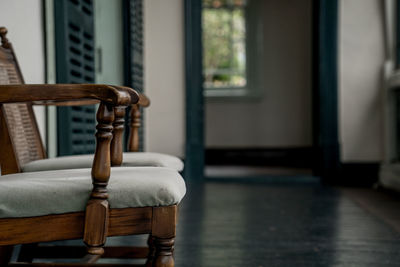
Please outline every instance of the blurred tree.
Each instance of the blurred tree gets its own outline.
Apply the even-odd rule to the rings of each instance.
[[[206,88],[225,87],[242,87],[246,85],[245,38],[245,28],[244,5],[233,5],[237,2],[227,3],[230,1],[214,0],[204,0],[203,11],[203,47],[204,85]]]

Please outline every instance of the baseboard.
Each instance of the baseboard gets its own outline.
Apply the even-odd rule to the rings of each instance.
[[[368,187],[372,186],[378,182],[379,176],[380,162],[358,162],[356,163],[341,163],[340,167],[337,174],[332,177],[328,177],[325,181],[329,183],[347,186],[359,186]]]
[[[259,166],[279,166],[286,167],[307,168],[311,168],[313,164],[314,155],[312,147],[297,147],[293,148],[208,148],[205,152],[205,161],[207,165],[236,165]]]
[[[207,165],[236,165],[259,166],[274,166],[300,168],[312,168],[315,164],[315,150],[311,147],[296,147],[294,148],[208,148],[205,152],[205,161]],[[331,175],[327,175],[323,180],[328,183],[333,184],[351,186],[371,186],[378,182],[379,176],[380,162],[342,162],[338,167],[337,171]]]
[[[400,164],[398,163],[394,163],[390,164],[388,163],[386,164],[382,164],[379,173],[379,185],[387,189],[398,191],[400,191]]]

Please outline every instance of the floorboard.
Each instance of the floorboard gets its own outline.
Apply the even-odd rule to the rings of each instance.
[[[209,179],[207,183],[188,184],[188,193],[181,206],[176,245],[176,266],[296,266],[400,266],[400,234],[383,219],[367,210],[341,189],[322,185],[316,177],[304,176],[303,183],[301,177],[287,177],[283,180],[278,177],[253,177],[247,183],[236,179]]]

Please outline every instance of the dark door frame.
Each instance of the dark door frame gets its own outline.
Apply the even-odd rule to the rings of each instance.
[[[143,59],[144,50],[143,41],[144,37],[143,33],[144,25],[144,20],[143,15],[144,11],[143,0],[123,0],[122,3],[123,34],[124,64],[124,85],[133,88],[142,94],[145,90],[144,77],[144,57]],[[124,138],[125,144],[128,144],[128,140],[130,131],[131,111],[131,106],[126,109]],[[141,109],[141,126],[139,129],[139,150],[144,151],[144,136],[143,131],[144,127],[144,113]],[[127,150],[127,146],[124,144],[124,150]]]
[[[201,18],[201,0],[185,0],[184,4],[185,20],[185,74],[186,96],[186,137],[185,166],[184,177],[189,180],[202,180],[204,171],[204,102],[202,82],[202,41]]]
[[[340,166],[340,152],[338,126],[338,66],[337,61],[338,55],[337,51],[338,41],[337,35],[338,13],[338,0],[312,0],[313,15],[312,28],[312,66],[313,84],[312,88],[313,104],[312,108],[313,118],[313,140],[314,160],[313,172],[318,176],[329,178],[337,176]],[[186,111],[186,146],[185,169],[185,178],[191,180],[203,180],[204,166],[204,101],[202,83],[202,43],[201,14],[201,0],[185,0],[185,29]]]
[[[312,33],[313,43],[312,47],[313,51],[312,55],[313,59],[312,63],[313,87],[313,107],[312,111],[313,117],[313,144],[315,157],[313,171],[316,175],[330,179],[338,176],[340,168],[340,152],[338,124],[338,39],[338,0],[313,0],[313,12]]]

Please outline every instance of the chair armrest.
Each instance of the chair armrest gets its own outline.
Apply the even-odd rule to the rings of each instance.
[[[60,106],[65,106],[89,104],[94,104],[100,100],[103,104],[115,107],[113,114],[113,125],[114,129],[111,150],[112,165],[117,166],[122,164],[122,144],[124,124],[125,108],[129,105],[135,104],[139,101],[139,96],[137,92],[131,88],[120,86],[115,86],[96,84],[18,84],[16,85],[0,85],[0,103],[21,102],[29,102],[43,104],[47,105],[52,104]]]
[[[33,105],[52,106],[73,106],[92,105],[99,104],[100,102],[99,100],[95,99],[83,99],[85,100],[80,99],[79,100],[59,101],[33,101],[32,103]]]
[[[125,87],[124,88],[115,86],[91,84],[19,84],[15,85],[0,85],[0,103],[21,102],[50,101],[66,101],[80,99],[96,99],[109,104],[121,106],[126,106],[130,104],[134,104],[138,102],[139,98],[138,94],[132,89]]]
[[[57,103],[60,101],[74,102],[71,100],[96,100],[101,102],[97,114],[96,151],[92,169],[94,182],[99,181],[107,184],[110,171],[110,143],[113,138],[112,158],[117,162],[122,162],[122,141],[123,121],[124,110],[128,105],[137,103],[139,99],[138,94],[131,88],[115,86],[92,84],[38,84],[34,85],[24,84],[16,84],[14,85],[0,85],[0,103],[30,102],[43,101],[52,101]]]
[[[123,86],[116,86],[114,85],[112,86],[120,91],[124,91],[128,93],[131,97],[132,100],[130,104],[137,104],[140,100],[140,93],[139,93],[135,90],[129,87]]]
[[[139,100],[137,104],[142,107],[146,107],[150,106],[150,100],[145,94],[141,93],[139,93]]]

